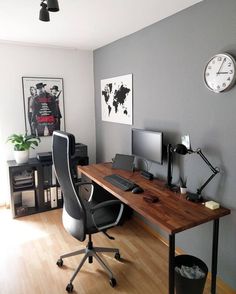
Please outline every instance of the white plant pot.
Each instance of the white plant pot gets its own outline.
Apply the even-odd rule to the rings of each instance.
[[[187,188],[181,187],[180,188],[180,193],[182,194],[186,194],[187,192]]]
[[[18,164],[20,164],[27,163],[29,159],[29,150],[25,150],[23,151],[14,151],[14,156],[17,163]]]

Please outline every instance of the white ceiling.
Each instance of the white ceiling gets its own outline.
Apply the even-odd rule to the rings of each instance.
[[[89,49],[93,50],[139,30],[164,18],[203,0],[59,0],[60,11],[56,13],[50,13],[51,22],[43,22],[38,19],[41,0],[0,0],[0,41],[5,41],[36,44],[41,45],[58,46],[70,48]]]

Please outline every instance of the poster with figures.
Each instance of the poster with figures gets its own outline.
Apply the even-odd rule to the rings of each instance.
[[[132,125],[132,74],[127,74],[129,75],[125,75],[107,79],[101,80],[101,102],[102,120],[105,121],[119,123]]]
[[[65,130],[64,100],[63,79],[61,78],[48,78],[26,77],[22,77],[23,95],[24,104],[25,124],[26,132],[29,136],[29,134],[42,137],[47,136],[51,136],[54,130]]]

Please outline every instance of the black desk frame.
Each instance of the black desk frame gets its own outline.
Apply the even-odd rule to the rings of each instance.
[[[219,219],[215,219],[217,220],[213,220],[213,229],[212,250],[212,263],[211,268],[212,268],[211,289],[211,294],[216,294],[216,287],[217,269],[218,249],[219,226]],[[170,234],[169,237],[169,294],[174,294],[175,292],[175,234]]]

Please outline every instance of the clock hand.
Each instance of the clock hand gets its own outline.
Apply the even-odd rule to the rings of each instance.
[[[224,62],[225,62],[226,58],[227,57],[225,57],[222,62],[220,67],[217,73],[215,74],[219,74],[220,71],[222,67]]]
[[[217,72],[217,74],[228,74],[228,72]]]

